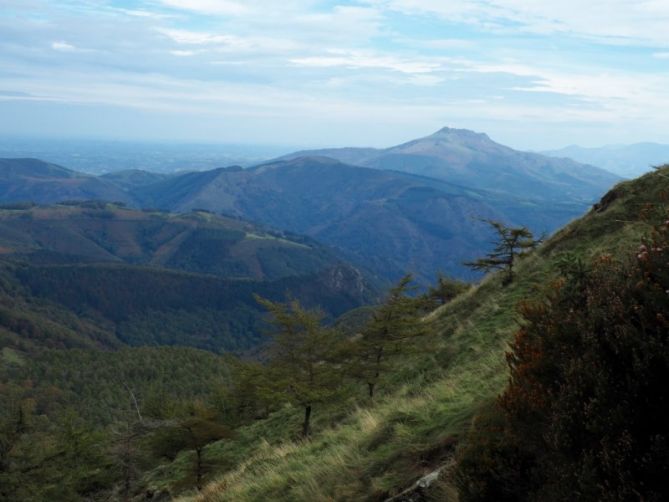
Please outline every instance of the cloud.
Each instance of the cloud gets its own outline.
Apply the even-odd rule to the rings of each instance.
[[[175,56],[180,57],[189,57],[197,54],[197,52],[196,51],[186,50],[174,50],[170,51],[170,53]]]
[[[148,11],[150,10],[136,9],[112,8],[112,11],[121,13],[128,16],[132,17],[157,20],[162,20],[174,18],[175,16],[163,13]]]
[[[201,32],[179,29],[158,28],[155,30],[179,44],[192,45],[206,45],[213,44],[236,45],[241,45],[241,38],[231,35],[219,35],[205,32]]]
[[[249,13],[250,9],[244,3],[240,2],[225,0],[160,0],[162,4],[169,7],[204,14],[237,16]]]
[[[431,73],[441,68],[441,64],[434,61],[404,58],[361,52],[353,52],[338,50],[330,50],[328,55],[296,58],[291,59],[290,62],[298,66],[329,68],[336,67],[342,67],[350,69],[376,69],[389,70],[409,74],[418,74]]]
[[[231,34],[218,34],[200,31],[194,31],[181,29],[159,28],[155,30],[179,45],[200,46],[202,50],[209,50],[233,52],[257,52],[268,51],[274,53],[278,53],[297,49],[299,46],[296,42],[289,40],[277,38],[261,37],[244,37]]]
[[[669,77],[664,63],[669,57],[669,0],[592,0],[586,4],[576,0],[367,0],[328,2],[321,0],[135,0],[131,1],[89,0],[5,0],[10,7],[0,13],[0,87],[10,93],[29,92],[30,96],[0,93],[5,107],[9,101],[31,106],[41,100],[75,106],[103,105],[153,111],[248,118],[247,135],[253,140],[253,119],[260,128],[264,118],[315,125],[319,119],[351,120],[350,127],[378,122],[401,124],[410,115],[414,124],[460,123],[465,127],[477,122],[484,131],[494,121],[525,128],[528,136],[539,136],[535,123],[563,124],[568,131],[578,124],[593,128],[625,126],[635,121],[639,131],[669,131]],[[296,127],[293,135],[310,134],[310,127]],[[620,45],[636,46],[632,51]]]
[[[53,50],[65,52],[75,52],[79,50],[74,46],[64,41],[55,41],[51,43],[51,47]]]
[[[558,2],[551,0],[435,0],[368,0],[369,3],[383,9],[397,11],[409,15],[436,15],[450,22],[466,23],[490,30],[513,30],[545,35],[556,34],[593,38],[605,43],[634,45],[669,46],[669,3],[665,0],[591,0],[587,2],[580,0],[562,0]]]
[[[0,90],[0,98],[27,98],[32,96],[28,93],[23,92],[19,91],[16,91]]]

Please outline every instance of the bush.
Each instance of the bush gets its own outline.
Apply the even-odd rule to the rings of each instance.
[[[527,323],[518,331],[507,358],[511,372],[510,383],[490,414],[480,417],[472,429],[467,446],[460,450],[456,477],[463,501],[498,500],[636,500],[657,501],[669,499],[669,423],[669,392],[666,386],[669,375],[669,226],[669,220],[656,229],[633,257],[621,263],[603,255],[587,269],[565,267],[566,276],[555,283],[546,299],[522,304],[520,309]]]

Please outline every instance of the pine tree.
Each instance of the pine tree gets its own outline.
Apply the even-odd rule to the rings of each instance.
[[[203,479],[207,469],[204,456],[206,446],[215,441],[232,436],[232,432],[228,427],[216,420],[216,413],[199,402],[191,403],[191,409],[187,416],[179,418],[167,423],[167,425],[156,432],[152,439],[154,454],[173,460],[180,451],[192,451],[194,455],[192,467],[192,474],[194,478],[194,483],[199,491],[203,486]]]
[[[303,408],[304,416],[301,434],[306,438],[310,432],[310,423],[313,407],[329,400],[340,390],[342,378],[340,365],[338,360],[341,337],[336,330],[322,325],[323,314],[318,311],[304,309],[297,300],[286,303],[274,302],[257,296],[257,301],[266,308],[271,315],[274,328],[270,362],[268,366],[270,387],[273,395]]]
[[[497,235],[494,249],[484,257],[472,262],[466,262],[463,264],[477,271],[489,272],[490,270],[502,269],[506,271],[504,284],[512,283],[514,276],[514,266],[518,257],[527,252],[536,248],[542,239],[535,239],[531,231],[525,227],[510,227],[498,221],[492,220],[483,220],[491,226],[495,231]]]
[[[437,275],[437,281],[435,285],[430,288],[427,293],[427,298],[440,305],[444,305],[452,300],[457,296],[465,292],[471,287],[468,283],[458,280],[450,278],[440,273]]]
[[[408,275],[401,279],[397,285],[391,289],[385,302],[377,308],[372,317],[362,331],[361,335],[355,342],[355,349],[358,355],[354,360],[354,372],[367,384],[368,394],[371,399],[374,395],[375,389],[382,374],[390,369],[390,357],[400,351],[402,343],[425,333],[425,330],[420,320],[420,312],[424,302],[419,298],[414,298],[408,295],[411,290],[412,277]]]

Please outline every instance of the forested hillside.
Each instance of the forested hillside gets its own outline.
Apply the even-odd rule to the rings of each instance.
[[[302,157],[295,159],[269,163],[249,169],[224,169],[174,177],[157,184],[140,187],[133,192],[142,205],[180,212],[202,208],[218,213],[238,215],[253,221],[307,235],[341,250],[351,260],[390,280],[398,280],[404,273],[411,272],[424,284],[433,281],[438,271],[470,279],[477,276],[463,266],[462,262],[473,258],[479,250],[487,247],[491,236],[487,225],[479,220],[486,218],[500,219],[516,225],[527,225],[538,234],[553,231],[587,209],[588,202],[568,198],[548,203],[527,192],[523,196],[495,193],[431,178],[393,171],[352,166],[324,157]],[[602,183],[601,194],[609,186]]]
[[[428,290],[417,289],[408,275],[380,298],[373,279],[340,259],[337,253],[308,239],[200,210],[175,215],[152,210],[139,211],[100,201],[43,206],[13,203],[0,211],[0,239],[3,251],[0,299],[1,374],[0,457],[1,496],[9,500],[139,500],[158,497],[203,500],[375,500],[418,493],[439,500],[459,494],[472,500],[498,490],[499,479],[480,476],[488,454],[518,472],[517,457],[502,456],[480,432],[480,424],[504,415],[494,411],[509,376],[505,354],[519,326],[532,320],[525,305],[545,302],[559,284],[575,273],[628,258],[665,218],[668,167],[638,180],[618,185],[586,214],[533,250],[534,241],[515,258],[513,273],[492,274],[473,287],[443,276]],[[299,189],[298,178],[310,170],[324,175],[340,169],[336,185],[359,170],[328,160],[302,160],[257,168],[273,189],[285,182]],[[246,177],[248,172],[234,169],[210,175],[191,174],[192,186],[216,187],[218,176]],[[405,200],[404,175],[387,174],[385,190],[399,190],[399,200]],[[459,201],[483,198],[483,193],[448,185],[449,193]],[[298,216],[316,226],[319,207],[330,203],[315,192],[311,214]],[[273,215],[292,199],[259,191],[274,207]],[[236,193],[254,194],[249,184]],[[233,350],[244,357],[216,354]],[[612,281],[622,269],[610,268]],[[531,458],[543,466],[542,456]]]
[[[654,303],[645,303],[663,317],[667,298],[652,286],[666,274],[659,237],[665,228],[669,167],[614,188],[585,216],[561,230],[535,250],[519,255],[513,273],[492,274],[473,287],[444,278],[425,294],[416,294],[408,277],[399,282],[378,305],[348,312],[338,324],[330,322],[310,303],[317,292],[320,305],[328,305],[326,283],[349,293],[360,277],[332,271],[311,285],[300,276],[265,282],[234,281],[249,287],[243,295],[229,289],[230,282],[220,277],[117,263],[37,264],[26,261],[6,261],[2,275],[2,372],[0,429],[2,497],[9,500],[138,500],[157,497],[202,500],[379,500],[403,494],[442,499],[460,494],[466,500],[486,500],[486,493],[498,492],[500,479],[487,477],[486,461],[502,462],[524,484],[517,454],[509,457],[505,448],[515,448],[516,422],[500,423],[506,416],[494,411],[509,376],[505,355],[519,327],[553,317],[534,317],[528,305],[556,304],[555,286],[586,278],[599,267],[611,290],[618,291],[617,279],[651,287]],[[238,322],[244,309],[264,310],[263,329],[254,332],[271,342],[255,361],[186,348],[123,348],[123,344],[171,344],[169,327],[184,325],[178,343],[205,347],[223,341],[204,327]],[[494,427],[509,427],[509,437],[481,435],[481,424],[489,424],[491,409]],[[596,453],[615,454],[630,472],[647,472],[611,446]],[[657,268],[642,268],[640,283],[625,263],[643,263],[647,256]],[[643,410],[645,386],[621,410]],[[522,406],[523,395],[510,387],[503,402]],[[235,316],[220,318],[207,314],[233,304]],[[661,422],[650,424],[654,446],[664,435]],[[356,306],[336,294],[332,297],[342,312]],[[544,468],[543,457],[520,450],[522,457]],[[574,465],[561,462],[568,492]],[[644,489],[653,498],[658,491],[653,474]],[[596,490],[599,483],[580,477],[579,486]],[[542,494],[549,484],[534,484],[528,494]],[[642,359],[650,346],[636,344],[634,349]],[[623,481],[620,494],[641,488]],[[292,300],[283,294],[295,280]],[[540,434],[542,426],[520,421]],[[607,470],[594,473],[606,482]],[[510,365],[514,376],[524,366]],[[618,440],[629,437],[618,427]],[[630,430],[633,439],[645,428]],[[589,411],[590,420],[605,416]],[[638,333],[632,322],[628,337]],[[653,345],[662,358],[663,345]],[[559,366],[561,351],[553,354]],[[624,358],[620,371],[629,370]]]
[[[546,305],[546,298],[553,298],[555,285],[570,280],[565,274],[596,269],[606,263],[605,279],[612,282],[629,280],[616,264],[641,263],[641,277],[645,277],[644,253],[637,257],[641,245],[650,255],[651,242],[660,243],[652,232],[665,232],[669,167],[632,182],[621,184],[604,197],[588,215],[566,227],[519,263],[514,281],[504,286],[504,273],[487,277],[482,283],[424,317],[422,323],[427,332],[405,346],[396,362],[387,369],[373,400],[366,398],[365,380],[350,379],[352,397],[322,409],[309,442],[294,440],[301,410],[286,406],[265,419],[241,428],[233,438],[214,443],[206,450],[213,462],[222,462],[220,478],[187,500],[352,500],[376,500],[389,498],[405,491],[418,500],[450,500],[460,491],[465,500],[486,500],[502,486],[513,490],[504,468],[509,467],[518,482],[528,482],[519,456],[498,457],[509,451],[501,441],[513,441],[496,435],[482,422],[484,437],[478,441],[467,436],[474,416],[493,405],[509,379],[505,355],[528,310],[517,305]],[[605,469],[579,486],[600,490],[600,494],[624,493],[628,490],[642,490],[654,501],[661,492],[660,475],[652,463],[633,466],[634,458],[619,455],[620,465],[636,478],[612,479]],[[666,263],[653,254],[654,267],[647,292],[656,298],[646,307],[654,309],[657,329],[666,331],[661,317],[669,311],[667,299],[653,284],[666,278]],[[624,394],[634,401],[617,404],[617,410],[643,419],[643,406],[660,397],[651,386],[653,380],[638,380],[640,394]],[[645,365],[649,371],[664,371],[665,345],[657,345],[660,354],[641,342],[631,341],[643,334],[633,322],[627,336],[639,358],[651,357],[662,366]],[[189,464],[186,456],[169,468],[158,471],[150,478],[150,486],[171,491],[169,479],[181,476]],[[625,441],[641,440],[645,434],[658,434],[653,441],[666,437],[666,428],[654,421],[651,430],[629,429]],[[633,371],[632,360],[621,353],[622,359],[614,358],[601,369]],[[608,408],[587,409],[589,420],[608,421],[610,417]],[[573,498],[580,490],[569,477],[562,479],[562,492]],[[607,428],[590,430],[591,441],[607,436]],[[576,346],[569,353],[555,352],[552,356],[565,365]],[[651,481],[644,488],[634,484],[640,471]],[[641,441],[638,452],[655,452],[654,446]],[[526,371],[511,359],[514,376]],[[461,470],[466,457],[471,462],[465,479]],[[586,354],[583,366],[572,371],[590,371]],[[617,482],[610,492],[601,483]],[[542,500],[531,493],[522,494],[529,500]],[[499,445],[503,448],[486,453],[485,449]],[[663,253],[663,246],[655,246],[653,253]],[[412,484],[423,477],[422,488]],[[533,316],[528,322],[543,322]],[[531,478],[535,484],[544,478]]]
[[[376,280],[340,259],[337,253],[305,237],[266,230],[250,223],[199,212],[179,216],[126,209],[118,205],[96,201],[44,206],[13,204],[0,208],[0,489],[0,500],[82,500],[119,498],[125,482],[135,488],[140,474],[163,461],[147,443],[154,432],[163,430],[204,403],[218,402],[231,383],[234,364],[220,352],[261,353],[267,341],[264,311],[256,299],[256,294],[279,302],[292,297],[321,310],[331,323],[338,315],[377,299]]]

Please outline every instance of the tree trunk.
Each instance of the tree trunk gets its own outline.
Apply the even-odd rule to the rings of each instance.
[[[375,363],[375,367],[374,382],[368,382],[369,398],[373,398],[374,394],[376,380],[378,380],[380,373],[380,366],[383,355],[383,346],[377,348]]]
[[[202,448],[195,448],[196,456],[196,484],[199,492],[202,488]]]
[[[307,438],[310,432],[310,417],[312,409],[311,405],[307,405],[305,408],[305,413],[302,431],[302,436]]]

